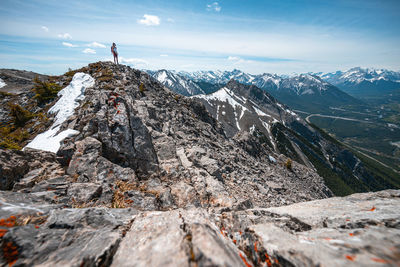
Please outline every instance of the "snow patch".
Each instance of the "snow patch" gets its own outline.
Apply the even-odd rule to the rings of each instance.
[[[202,98],[206,100],[217,100],[223,102],[227,102],[233,107],[239,106],[243,108],[242,109],[246,110],[248,109],[234,99],[234,97],[236,97],[233,92],[231,92],[228,88],[224,87],[219,90],[209,95],[197,95],[196,97]]]
[[[390,144],[399,148],[400,148],[400,141],[396,141],[398,142],[390,142]]]
[[[0,88],[4,87],[5,85],[6,87],[6,84],[0,77]]]
[[[311,94],[309,95],[314,94],[314,91],[310,89],[308,89],[304,91],[300,94],[302,95]]]
[[[157,80],[162,83],[165,83],[165,81],[167,78],[167,73],[165,71],[161,72],[157,77]]]
[[[273,163],[276,163],[276,159],[273,157],[269,155],[269,161]]]
[[[94,86],[95,81],[90,75],[83,73],[76,73],[73,78],[70,84],[59,92],[58,95],[60,98],[53,107],[47,112],[56,115],[53,125],[45,132],[38,135],[29,143],[25,147],[33,148],[52,152],[56,153],[60,147],[60,143],[64,138],[78,134],[78,131],[71,129],[67,129],[59,133],[58,132],[63,122],[67,120],[74,112],[75,108],[79,106],[79,101],[83,100],[85,89]]]
[[[271,117],[271,116],[265,113],[256,107],[254,105],[253,107],[258,116],[262,116]]]
[[[253,134],[255,130],[255,125],[252,125],[249,130],[251,135],[252,134]]]
[[[294,116],[296,116],[298,115],[294,112],[288,109],[286,109],[286,112]]]

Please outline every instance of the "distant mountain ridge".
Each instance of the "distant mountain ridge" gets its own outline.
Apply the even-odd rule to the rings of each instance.
[[[164,70],[153,71],[147,71],[149,74],[161,83],[168,87],[172,88],[175,92],[183,95],[188,96],[200,94],[204,94],[205,93],[196,83],[189,79],[184,76],[177,74],[176,72]]]
[[[391,90],[400,89],[400,72],[383,69],[377,69],[356,67],[343,72],[344,71],[338,71],[330,73],[313,73],[328,82],[338,87],[348,93],[354,96],[361,97],[371,95],[379,95],[387,92]]]
[[[288,77],[275,74],[266,73],[258,75],[252,75],[235,69],[232,71],[199,71],[190,73],[188,72],[162,71],[168,73],[161,76],[156,72],[147,72],[166,86],[178,93],[185,95],[196,95],[190,86],[183,90],[181,82],[175,82],[171,79],[165,81],[164,76],[176,76],[182,79],[191,80],[199,85],[202,89],[208,93],[213,93],[209,89],[210,85],[220,84],[219,88],[215,87],[212,89],[217,90],[232,79],[243,84],[256,86],[268,92],[282,102],[290,106],[291,108],[303,110],[307,112],[318,112],[331,106],[340,106],[344,104],[358,104],[359,101],[338,89],[338,88],[314,74],[302,74]]]

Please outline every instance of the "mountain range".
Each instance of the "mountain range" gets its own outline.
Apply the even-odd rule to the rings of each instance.
[[[236,69],[232,71],[204,71],[188,72],[164,71],[164,73],[169,73],[175,77],[180,77],[185,80],[189,79],[197,83],[201,82],[211,84],[225,84],[232,79],[244,84],[251,84],[266,90],[276,96],[281,98],[284,103],[289,97],[289,95],[297,101],[314,95],[320,95],[328,92],[325,98],[331,100],[333,105],[339,103],[340,98],[345,104],[356,101],[350,97],[337,90],[337,88],[352,96],[359,97],[367,96],[373,94],[381,94],[396,89],[400,89],[400,72],[392,71],[384,69],[366,69],[357,67],[346,71],[338,71],[330,73],[324,73],[320,72],[294,75],[289,76],[285,75],[280,76],[275,74],[266,73],[257,75],[246,73]],[[174,87],[177,85],[173,79],[167,82],[154,76],[155,72],[149,71],[147,72],[164,84],[170,87]],[[183,95],[192,95],[193,90],[188,89]],[[317,97],[316,102],[321,99]]]
[[[372,69],[356,67],[344,72],[340,71],[329,73],[313,73],[326,81],[338,87],[347,93],[356,97],[360,97],[381,95],[396,89],[400,89],[400,72],[397,72],[384,69]]]
[[[350,104],[360,104],[360,101],[347,94],[318,76],[311,74],[303,74],[289,77],[266,73],[259,75],[251,75],[235,69],[232,71],[217,72],[211,71],[200,71],[191,73],[185,72],[176,72],[163,70],[163,73],[169,73],[168,77],[174,77],[169,79],[163,76],[160,78],[156,72],[148,72],[155,78],[162,83],[176,92],[185,95],[196,95],[192,92],[200,92],[195,90],[190,86],[183,90],[181,82],[175,82],[181,79],[190,80],[196,83],[202,89],[208,93],[212,92],[209,88],[216,90],[220,88],[232,79],[243,84],[254,85],[266,91],[275,97],[280,101],[295,109],[298,109],[307,112],[319,112],[330,107],[335,107]],[[217,89],[214,85],[218,85]]]

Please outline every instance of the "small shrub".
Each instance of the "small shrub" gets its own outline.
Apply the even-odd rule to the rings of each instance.
[[[14,96],[16,95],[8,92],[6,92],[0,91],[0,98],[4,98],[8,96]]]
[[[5,149],[16,150],[20,150],[23,148],[16,143],[9,139],[2,139],[4,140],[0,141],[0,148]]]
[[[27,121],[28,121],[34,117],[34,115],[30,112],[19,105],[17,104],[9,103],[8,105],[10,109],[10,114],[12,117],[14,124],[19,127],[23,127]]]
[[[175,101],[177,101],[181,98],[180,97],[179,95],[175,95],[174,97]]]
[[[133,184],[123,181],[120,181],[122,180],[116,182],[116,188],[113,194],[111,206],[113,208],[125,208],[129,206],[126,204],[130,204],[131,201],[125,199],[124,193],[128,191],[136,189],[137,187]]]
[[[286,163],[285,161],[285,166],[288,170],[292,170],[292,160],[291,159],[287,159]]]
[[[139,86],[139,91],[142,92],[146,91],[146,89],[143,83],[142,82]]]
[[[29,134],[28,131],[20,128],[17,128],[15,131],[13,127],[5,126],[1,126],[0,131],[0,148],[7,149],[20,150],[22,149],[21,144],[22,143],[29,138]]]
[[[42,81],[37,77],[34,78],[34,82],[35,84],[33,89],[32,89],[35,93],[34,99],[35,98],[36,98],[40,104],[45,103],[57,97],[57,93],[62,89],[61,86],[55,83],[48,82]]]
[[[87,67],[82,67],[82,68],[75,70],[70,69],[72,68],[68,68],[68,70],[64,75],[71,78],[77,73],[80,72],[87,72]]]
[[[112,80],[113,76],[113,75],[112,71],[108,69],[105,69],[101,71],[101,76],[97,79],[100,81],[104,82],[108,82]]]

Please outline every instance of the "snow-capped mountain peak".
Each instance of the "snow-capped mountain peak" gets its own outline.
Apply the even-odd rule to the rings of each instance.
[[[180,75],[174,71],[171,71],[163,69],[155,72],[147,72],[154,78],[164,85],[172,89],[176,92],[187,96],[199,94],[203,94],[205,93],[196,83],[182,75]]]

